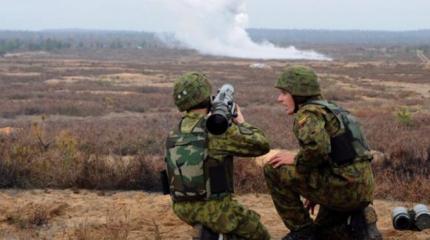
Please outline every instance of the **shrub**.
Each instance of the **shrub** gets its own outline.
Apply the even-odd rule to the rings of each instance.
[[[412,118],[412,114],[408,108],[406,107],[401,107],[395,112],[396,120],[401,124],[407,126],[412,126],[413,119]]]

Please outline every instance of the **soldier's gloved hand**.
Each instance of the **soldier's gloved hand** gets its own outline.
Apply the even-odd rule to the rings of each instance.
[[[314,214],[315,207],[317,204],[307,199],[305,199],[304,206],[309,212],[310,210],[310,212],[313,216]]]
[[[285,150],[283,150],[278,153],[274,155],[270,160],[269,158],[268,164],[272,165],[272,167],[277,168],[283,165],[293,165],[294,163],[295,154],[289,152]]]
[[[236,113],[237,115],[234,119],[233,117],[233,122],[236,124],[240,124],[245,122],[245,120],[243,115],[238,104],[236,104]]]

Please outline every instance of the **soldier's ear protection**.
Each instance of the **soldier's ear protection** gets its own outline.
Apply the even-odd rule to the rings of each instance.
[[[397,207],[392,210],[392,219],[394,228],[398,230],[410,230],[421,231],[430,228],[430,212],[426,205],[421,204],[417,204],[413,208],[408,210],[404,207]]]

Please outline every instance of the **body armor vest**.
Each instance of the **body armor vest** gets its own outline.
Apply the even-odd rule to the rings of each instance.
[[[186,133],[181,131],[181,122],[178,129],[170,133],[166,142],[166,156],[165,158],[168,182],[170,193],[174,201],[189,201],[204,200],[224,196],[225,194],[233,191],[233,185],[228,181],[232,165],[232,157],[224,156],[224,161],[219,161],[210,158],[208,148],[208,133],[206,129],[206,119],[202,118],[192,129],[191,132]]]
[[[347,111],[333,103],[323,100],[313,100],[305,103],[308,104],[314,104],[324,106],[328,110],[335,115],[340,125],[340,130],[335,136],[331,136],[331,150],[330,157],[334,164],[338,165],[342,165],[347,164],[354,162],[357,158],[371,160],[370,151],[367,141],[363,133],[360,125],[354,116],[353,116]]]

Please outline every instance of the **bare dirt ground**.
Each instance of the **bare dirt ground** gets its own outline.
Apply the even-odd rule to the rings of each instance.
[[[136,191],[114,192],[89,191],[85,190],[53,190],[48,189],[27,191],[13,190],[4,190],[0,192],[0,239],[144,239],[190,239],[191,228],[179,220],[173,213],[170,206],[170,197],[157,194]],[[263,194],[247,194],[236,197],[240,202],[261,214],[262,221],[268,228],[274,239],[281,239],[287,232],[275,210],[269,195]],[[396,231],[392,228],[390,214],[392,208],[398,205],[412,206],[412,203],[406,203],[377,200],[375,206],[379,216],[378,225],[386,239],[399,240],[430,240],[430,231],[418,232],[407,231],[403,232]]]

